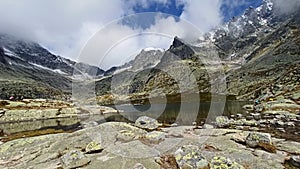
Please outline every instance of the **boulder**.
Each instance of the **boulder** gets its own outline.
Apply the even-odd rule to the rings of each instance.
[[[138,118],[135,122],[135,126],[136,126],[143,129],[152,130],[157,129],[159,126],[159,124],[157,120],[146,116],[142,116]]]
[[[203,129],[213,129],[215,127],[212,125],[208,124],[204,124],[203,127]]]
[[[270,152],[276,152],[276,149],[273,145],[271,139],[271,135],[267,133],[251,132],[251,134],[250,132],[246,138],[246,143],[249,147],[253,148],[260,147]]]
[[[271,135],[267,133],[263,133],[253,132],[251,134],[250,132],[246,138],[246,143],[249,147],[253,148],[257,147],[259,143],[264,143],[271,144]]]

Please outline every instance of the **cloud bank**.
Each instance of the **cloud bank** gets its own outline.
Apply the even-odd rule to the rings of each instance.
[[[291,14],[296,12],[300,10],[300,0],[273,0],[275,9],[279,14]]]
[[[152,46],[155,47],[167,48],[171,44],[173,36],[178,36],[189,40],[193,40],[192,38],[200,36],[197,31],[192,30],[192,28],[185,23],[189,22],[202,32],[205,32],[222,22],[222,18],[220,11],[221,0],[204,0],[200,1],[190,0],[176,0],[176,4],[183,4],[184,6],[182,13],[178,21],[171,16],[167,17],[163,17],[158,14],[155,18],[155,22],[149,27],[144,29],[138,28],[133,28],[128,25],[117,23],[110,25],[110,29],[104,29],[105,38],[98,41],[98,49],[104,53],[119,39],[128,35],[137,35],[143,32],[152,32],[152,35],[137,36],[130,38],[115,46],[108,56],[107,54],[105,59],[101,59],[99,53],[94,55],[90,54],[85,57],[78,58],[80,51],[88,41],[94,35],[115,20],[128,14],[134,13],[134,7],[139,6],[143,8],[147,8],[153,3],[157,3],[161,5],[167,5],[172,2],[169,0],[112,0],[108,1],[90,0],[63,0],[46,0],[48,1],[32,0],[21,1],[13,0],[0,0],[0,31],[36,41],[50,50],[55,53],[71,59],[85,62],[94,65],[100,64],[100,66],[106,69],[114,65],[120,65],[126,60],[130,59],[143,48]],[[155,34],[155,32],[161,33],[161,35]]]

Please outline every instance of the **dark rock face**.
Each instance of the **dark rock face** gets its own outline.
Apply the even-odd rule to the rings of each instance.
[[[105,71],[104,76],[109,76],[114,74],[114,72],[119,68],[115,67],[111,67],[109,70]]]
[[[8,63],[7,62],[5,59],[4,51],[2,47],[0,45],[0,63],[4,64]]]
[[[195,53],[194,49],[187,43],[180,39],[181,38],[175,37],[173,43],[168,51],[173,54],[174,54],[177,59],[174,60],[183,59],[188,59],[192,57]],[[163,61],[167,62],[171,60],[171,59],[167,57],[170,57],[170,55],[167,55],[165,54],[162,59],[162,63]]]

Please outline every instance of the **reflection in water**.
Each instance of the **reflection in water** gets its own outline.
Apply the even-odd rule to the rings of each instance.
[[[31,121],[10,123],[6,123],[0,124],[0,137],[6,136],[1,140],[9,140],[18,138],[23,137],[27,137],[46,134],[66,132],[71,132],[87,127],[92,127],[92,126],[106,122],[116,121],[121,122],[133,122],[139,117],[145,115],[154,118],[158,119],[158,121],[162,123],[169,124],[176,123],[180,125],[191,125],[195,121],[199,124],[204,122],[207,116],[210,111],[214,113],[214,115],[228,115],[235,114],[243,112],[242,107],[248,102],[227,101],[224,110],[221,101],[219,104],[218,102],[214,103],[214,107],[211,107],[211,102],[201,102],[199,108],[199,112],[194,112],[193,105],[195,103],[175,103],[164,105],[166,104],[139,105],[135,105],[134,107],[127,105],[119,105],[118,108],[124,111],[118,114],[91,115],[69,118],[52,119],[42,120],[37,120]],[[180,106],[185,106],[184,112],[179,112],[182,110]]]
[[[3,141],[7,141],[15,139],[24,137],[28,137],[47,134],[59,133],[66,132],[70,132],[75,131],[75,130],[80,128],[80,119],[72,117],[69,118],[49,119],[43,120],[25,121],[21,122],[5,123],[0,124],[0,129],[1,133],[0,137],[4,137],[0,140]]]
[[[197,118],[191,118],[191,115],[195,113],[193,108],[189,109],[189,107],[192,107],[193,103],[181,103],[183,104],[177,103],[167,104],[166,108],[160,112],[155,110],[161,110],[161,108],[166,106],[163,104],[152,104],[150,110],[148,105],[137,105],[133,107],[128,105],[124,105],[117,107],[125,111],[118,116],[122,116],[133,122],[139,117],[145,115],[154,118],[158,119],[159,122],[169,124],[176,123],[180,125],[190,125],[194,122],[200,123],[205,121],[209,113],[213,114],[212,117],[224,115],[229,116],[234,114],[243,113],[246,111],[241,108],[249,102],[227,101],[223,110],[223,102],[215,102],[212,105],[211,102],[201,102],[197,113]],[[181,111],[180,107],[185,105],[185,112],[179,112]],[[210,106],[213,105],[213,107]]]
[[[193,121],[200,125],[208,122],[207,117],[213,117],[223,115],[228,116],[235,115],[239,113],[245,115],[245,111],[241,108],[250,102],[227,101],[224,108],[222,102],[215,102],[212,105],[211,102],[201,102],[197,113],[193,108],[189,109],[189,107],[193,107],[193,103],[174,103],[165,105],[163,104],[141,105],[129,106],[131,105],[119,105],[118,109],[124,110],[119,114],[89,115],[83,115],[73,118],[50,119],[44,120],[37,120],[31,121],[0,124],[0,141],[6,141],[26,137],[49,134],[67,132],[72,132],[80,129],[94,126],[102,123],[115,121],[132,123],[139,117],[145,115],[157,119],[160,123],[169,124],[176,123],[179,125],[191,125]],[[260,131],[272,133],[280,138],[285,138],[291,140],[299,141],[299,137],[297,133],[299,133],[299,124],[295,123],[296,127],[290,126],[285,127],[285,132],[279,132],[276,128],[278,126],[272,126],[265,128],[261,128]],[[185,107],[184,112],[180,112],[183,105]],[[268,118],[262,116],[262,119],[268,119]]]

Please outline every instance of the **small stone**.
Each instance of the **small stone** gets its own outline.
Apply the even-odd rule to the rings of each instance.
[[[90,122],[81,122],[82,127],[85,128],[89,128],[94,127],[100,124],[96,123],[98,122],[92,121],[88,121]]]
[[[93,141],[91,142],[87,145],[85,149],[86,153],[90,153],[88,154],[92,153],[99,152],[103,150],[103,148],[102,148],[100,143]]]
[[[286,125],[289,126],[295,126],[295,123],[293,122],[287,122]]]
[[[300,156],[291,156],[290,161],[293,166],[298,167],[300,168]]]
[[[253,120],[255,118],[252,116],[246,116],[246,120]]]
[[[257,127],[250,127],[249,130],[252,131],[259,131],[259,128]]]
[[[251,117],[252,115],[255,119],[258,118],[260,119],[261,118],[261,114],[259,113],[251,113]]]
[[[281,119],[285,118],[285,115],[275,115],[275,116],[277,119]]]
[[[267,122],[267,120],[265,119],[259,120],[259,123],[262,124],[266,124]]]
[[[143,129],[153,130],[157,128],[158,128],[159,124],[157,120],[146,116],[142,116],[138,118],[135,122],[135,126],[136,126]]]
[[[244,130],[244,126],[236,126],[235,129],[240,130]]]
[[[72,150],[70,151],[61,157],[61,161],[64,169],[71,169],[80,167],[86,165],[90,163],[90,159],[85,156],[81,151],[77,150]]]
[[[279,121],[276,122],[277,125],[282,126],[286,124],[284,122],[279,120]]]
[[[253,111],[254,110],[254,106],[252,105],[245,105],[244,104],[243,109],[250,111]]]
[[[213,129],[215,127],[212,125],[208,124],[204,124],[203,127],[203,129]]]
[[[229,126],[230,122],[230,121],[227,116],[220,116],[216,117],[216,125],[221,128],[224,127],[225,127]]]
[[[244,116],[241,114],[236,114],[237,119],[238,118],[242,118]]]
[[[179,125],[177,123],[173,123],[169,126],[172,127],[177,127]]]
[[[267,121],[269,122],[269,123],[274,125],[275,123],[276,125],[276,120],[272,119]]]
[[[244,167],[236,162],[232,161],[228,158],[220,156],[214,156],[210,164],[210,168],[213,169],[218,169],[216,168],[224,169],[222,168],[231,169],[244,169]]]

